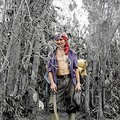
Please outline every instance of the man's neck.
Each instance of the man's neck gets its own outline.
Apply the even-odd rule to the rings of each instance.
[[[64,49],[58,48],[57,49],[57,55],[62,55],[60,54],[64,55],[65,54]]]

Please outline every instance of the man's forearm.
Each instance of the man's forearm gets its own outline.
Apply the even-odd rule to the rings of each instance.
[[[80,84],[80,79],[78,67],[75,71],[76,76],[76,80],[77,84]]]
[[[48,75],[49,79],[51,84],[54,83],[53,76],[52,72],[49,72]]]

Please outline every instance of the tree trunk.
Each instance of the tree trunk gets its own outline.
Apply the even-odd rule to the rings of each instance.
[[[89,85],[90,87],[90,79],[91,77],[88,72],[88,75],[86,76],[86,80],[85,84],[86,82],[85,87],[85,104],[86,116],[86,120],[89,120],[90,118],[90,105],[89,107],[90,99],[90,90],[89,92],[90,88]]]

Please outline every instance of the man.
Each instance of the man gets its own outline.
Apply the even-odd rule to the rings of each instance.
[[[64,106],[65,104],[65,109],[69,116],[68,120],[75,120],[75,114],[77,109],[75,104],[73,100],[73,96],[75,91],[80,91],[81,89],[80,85],[80,81],[78,67],[77,57],[73,50],[70,49],[68,42],[68,38],[66,33],[62,33],[55,36],[55,43],[57,47],[56,48],[52,53],[49,53],[48,58],[49,58],[48,67],[48,74],[50,82],[50,87],[51,91],[49,105],[50,110],[51,114],[51,119],[54,120],[59,120],[59,114],[57,113],[55,113],[54,107],[55,103],[53,102],[56,102],[57,106],[57,111],[59,112]],[[53,100],[56,99],[56,101]],[[54,96],[56,97],[53,97]]]

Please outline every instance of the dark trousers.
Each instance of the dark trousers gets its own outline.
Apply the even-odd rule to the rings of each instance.
[[[75,87],[73,83],[72,84],[72,80],[71,77],[67,76],[61,76],[63,77],[58,77],[57,80],[58,80],[57,89],[56,100],[57,106],[57,110],[60,111],[65,111],[69,114],[71,113],[75,113],[76,111],[76,107],[73,101],[73,96],[75,89]],[[53,107],[53,94],[51,91],[50,96],[49,105],[49,109],[51,113],[54,112]]]

